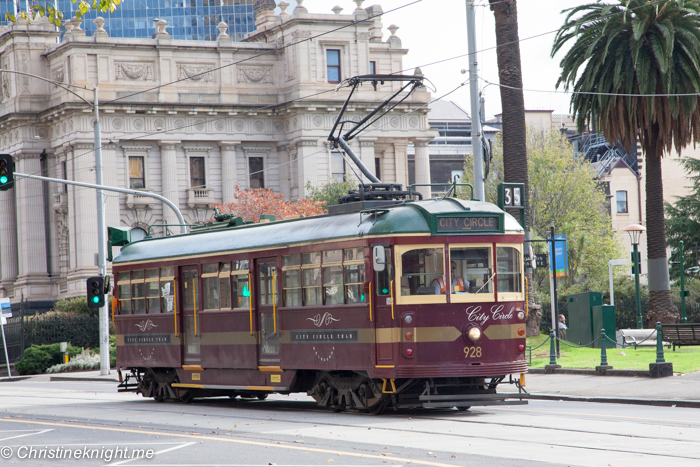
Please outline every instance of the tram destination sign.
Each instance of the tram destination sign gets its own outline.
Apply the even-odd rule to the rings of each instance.
[[[435,231],[441,233],[500,233],[502,230],[501,216],[471,216],[469,217],[440,217],[436,218],[436,227]]]
[[[124,335],[124,345],[128,346],[131,345],[170,345],[170,339],[171,335],[164,333],[156,333],[152,334],[128,334]]]

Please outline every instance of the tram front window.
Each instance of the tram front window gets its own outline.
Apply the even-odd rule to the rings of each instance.
[[[401,296],[426,295],[431,295],[435,294],[435,288],[433,283],[440,280],[445,276],[444,267],[444,247],[437,248],[417,248],[404,252],[401,257],[402,270],[401,281]],[[445,290],[439,290],[442,294],[446,294]]]
[[[456,294],[493,293],[492,262],[492,258],[491,247],[482,246],[476,247],[464,247],[450,246],[451,276],[452,286],[449,292]]]

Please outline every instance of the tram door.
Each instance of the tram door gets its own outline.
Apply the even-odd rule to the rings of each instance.
[[[385,270],[380,272],[375,272],[375,284],[373,301],[376,303],[374,312],[376,325],[376,365],[392,365],[395,358],[396,348],[394,341],[394,333],[398,316],[395,309],[393,319],[392,316],[392,298],[391,289],[394,278],[394,269],[392,265],[392,251],[390,247],[385,247],[385,255],[386,261],[391,264],[386,264]]]
[[[264,258],[256,261],[256,272],[255,276],[257,281],[256,296],[260,335],[258,361],[260,366],[275,366],[279,364],[280,334],[280,321],[277,307],[279,306],[278,275],[277,258]]]
[[[198,266],[188,266],[182,268],[180,272],[180,281],[182,290],[182,315],[184,342],[183,359],[185,364],[197,364],[201,362],[200,355],[201,321],[200,313],[202,309],[201,305],[202,303],[199,271]]]

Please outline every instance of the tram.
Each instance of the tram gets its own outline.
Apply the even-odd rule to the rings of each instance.
[[[523,230],[514,218],[491,203],[448,198],[416,201],[362,201],[345,204],[327,215],[252,224],[222,217],[188,234],[139,241],[123,247],[112,263],[116,278],[114,318],[117,335],[117,366],[128,374],[121,389],[132,389],[158,401],[222,395],[265,398],[266,394],[307,392],[323,407],[379,411],[387,407],[463,407],[507,402],[495,389],[505,379],[519,384],[519,375],[526,372],[523,255]]]
[[[125,245],[112,262],[116,281],[113,311],[117,337],[117,365],[120,369],[121,391],[137,391],[158,401],[220,396],[263,399],[269,394],[309,393],[321,407],[379,412],[388,408],[440,408],[527,402],[522,387],[526,368],[523,228],[511,215],[493,204],[450,197],[456,183],[443,198],[416,200],[412,189],[403,192],[400,184],[384,184],[366,169],[347,142],[397,105],[390,102],[406,89],[409,93],[423,85],[423,76],[369,75],[346,80],[353,91],[364,83],[405,81],[397,93],[360,121],[341,120],[351,97],[344,104],[328,139],[343,150],[370,181],[332,205],[327,215],[281,220],[252,224],[224,215],[186,234],[143,240]],[[515,384],[518,392],[498,393],[497,387],[505,381]]]

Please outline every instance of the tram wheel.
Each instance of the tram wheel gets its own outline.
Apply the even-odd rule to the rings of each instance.
[[[180,394],[179,401],[183,403],[188,404],[192,402],[194,398],[193,395],[192,391],[188,390]]]
[[[257,397],[257,399],[262,401],[263,400],[267,399],[268,395],[269,394],[258,394]]]
[[[381,415],[386,410],[388,403],[388,399],[385,399],[381,400],[373,406],[369,408],[370,413],[374,415]]]
[[[466,411],[470,409],[472,407],[470,406],[463,406],[461,407],[455,407],[460,411]]]

